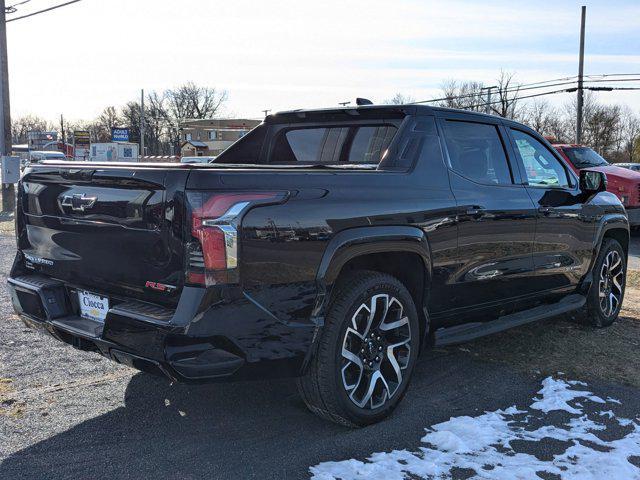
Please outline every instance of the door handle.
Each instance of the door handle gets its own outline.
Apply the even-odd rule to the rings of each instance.
[[[546,206],[541,206],[538,208],[538,212],[547,215],[554,212],[555,211],[554,208]]]

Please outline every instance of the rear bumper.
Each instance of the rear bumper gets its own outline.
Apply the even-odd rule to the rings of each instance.
[[[640,226],[640,206],[636,207],[625,207],[629,223],[629,225],[633,227]]]
[[[134,300],[118,298],[113,300],[105,321],[99,322],[79,317],[74,288],[60,281],[36,274],[10,276],[8,285],[15,311],[28,326],[44,330],[57,339],[82,350],[92,351],[118,362],[149,373],[164,376],[173,381],[192,383],[257,379],[299,375],[314,330],[311,325],[295,326],[279,325],[277,329],[281,332],[282,345],[273,346],[273,325],[265,327],[265,312],[242,295],[226,300],[215,299],[206,289],[185,287],[175,310]],[[265,342],[271,343],[271,348],[265,350]],[[243,316],[236,321],[230,321],[239,315]]]

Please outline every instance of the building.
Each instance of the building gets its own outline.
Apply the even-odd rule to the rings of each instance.
[[[180,130],[181,148],[181,156],[216,156],[256,126],[262,122],[260,120],[240,119],[201,119],[197,120],[187,120],[182,122]]]

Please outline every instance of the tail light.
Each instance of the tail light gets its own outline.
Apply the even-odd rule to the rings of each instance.
[[[186,279],[187,283],[210,286],[225,283],[237,283],[238,279],[237,269],[238,265],[238,228],[242,216],[251,206],[278,203],[284,199],[285,194],[280,192],[238,192],[218,193],[202,191],[187,192],[187,201],[190,209],[191,222],[190,239],[187,243],[187,266]]]

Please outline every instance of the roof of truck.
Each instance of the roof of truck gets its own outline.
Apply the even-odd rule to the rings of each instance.
[[[351,106],[338,107],[315,109],[300,109],[284,111],[280,111],[266,117],[264,122],[276,121],[285,116],[294,116],[300,119],[310,115],[342,115],[357,116],[368,113],[378,113],[381,111],[386,111],[397,114],[415,114],[419,112],[425,113],[439,111],[461,113],[482,117],[487,117],[496,118],[496,115],[489,115],[484,113],[458,109],[420,104],[402,104],[400,105],[373,105]]]

